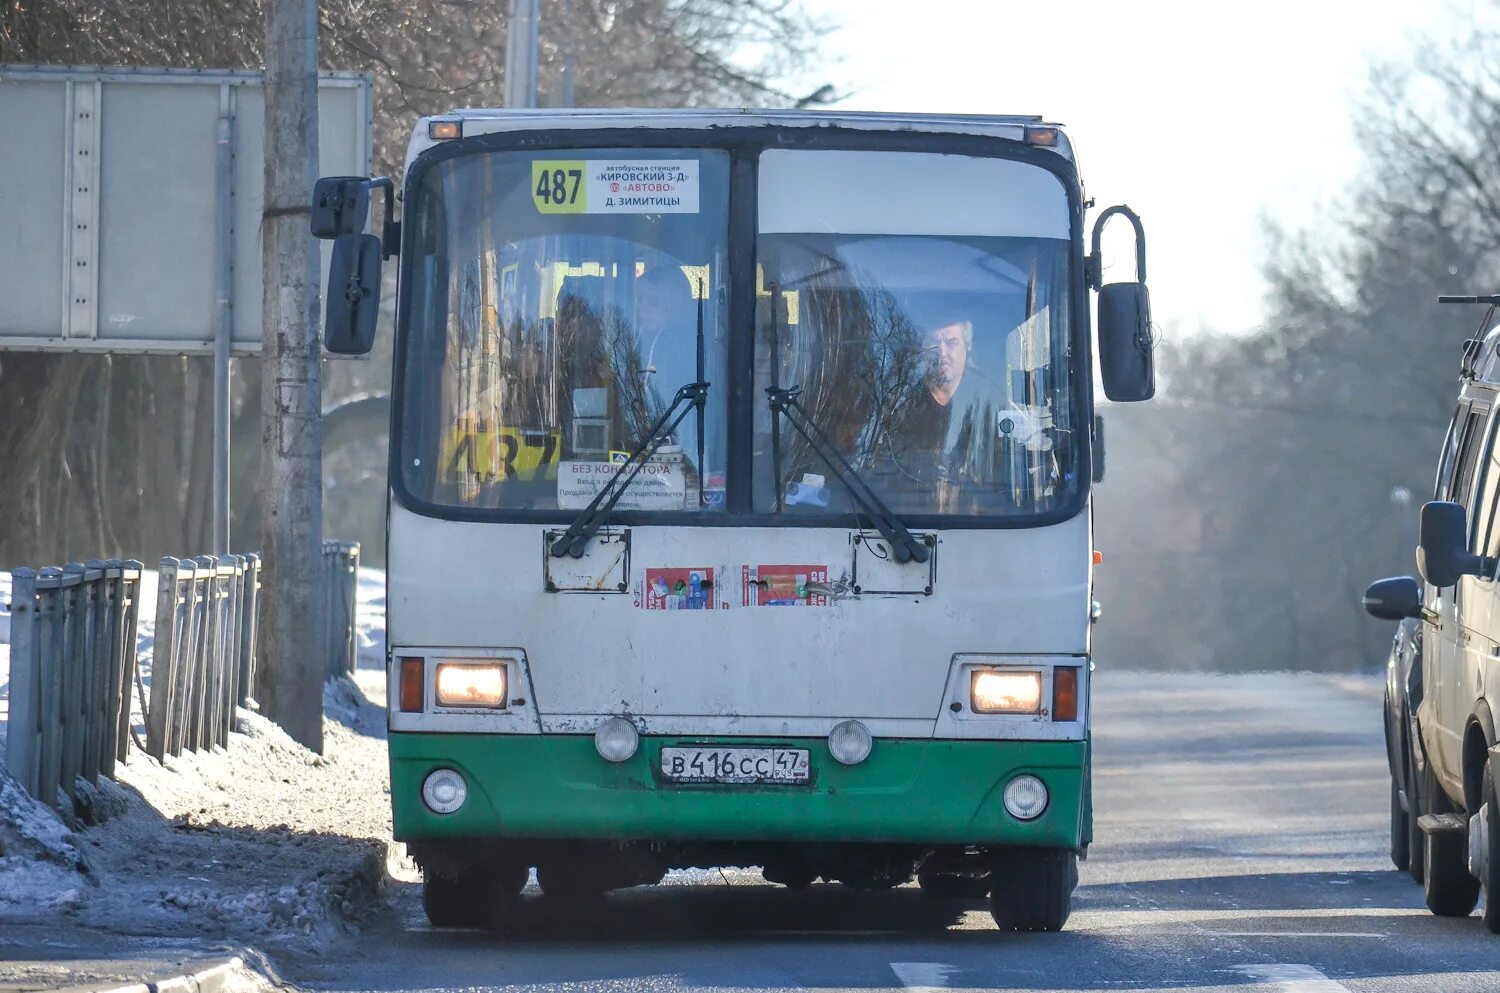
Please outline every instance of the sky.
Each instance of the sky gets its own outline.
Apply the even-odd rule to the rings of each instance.
[[[1153,316],[1167,334],[1251,332],[1263,319],[1264,218],[1292,228],[1324,225],[1362,160],[1349,124],[1373,59],[1403,59],[1413,39],[1485,0],[1258,0],[1248,4],[1212,0],[1028,0],[922,0],[803,0],[806,11],[837,26],[821,46],[827,59],[810,80],[832,80],[851,95],[835,106],[856,110],[1040,114],[1069,128],[1088,192],[1100,208],[1123,201],[1140,213],[1146,228]]]

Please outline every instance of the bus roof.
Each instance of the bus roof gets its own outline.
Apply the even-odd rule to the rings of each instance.
[[[434,142],[427,136],[429,121],[461,120],[463,135],[528,130],[630,128],[653,129],[698,129],[775,126],[808,128],[833,127],[871,131],[977,135],[1024,141],[1026,127],[1057,128],[1057,144],[1049,149],[1071,161],[1074,157],[1070,142],[1061,125],[1050,123],[1035,115],[990,115],[928,114],[818,110],[699,109],[549,109],[461,109],[421,119],[414,130],[407,162]]]

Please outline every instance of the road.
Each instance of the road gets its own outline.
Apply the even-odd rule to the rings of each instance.
[[[1272,674],[1228,677],[1100,673],[1095,675],[1096,835],[1066,932],[1053,935],[1000,934],[981,907],[935,909],[914,886],[873,897],[826,885],[798,894],[763,883],[755,873],[703,874],[669,885],[618,892],[587,912],[558,913],[539,898],[528,900],[516,928],[505,934],[430,931],[421,915],[416,886],[400,887],[398,924],[366,934],[348,954],[284,963],[286,978],[305,988],[333,991],[524,989],[529,991],[826,990],[1172,990],[1301,993],[1500,990],[1500,939],[1485,932],[1478,918],[1447,922],[1426,914],[1419,888],[1392,868],[1386,850],[1388,796],[1380,722],[1380,683],[1371,679]]]

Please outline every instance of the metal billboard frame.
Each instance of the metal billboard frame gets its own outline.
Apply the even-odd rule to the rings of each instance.
[[[6,328],[8,317],[0,300],[0,350],[131,354],[218,355],[227,337],[230,355],[256,355],[260,342],[258,326],[252,338],[235,324],[236,282],[256,287],[248,309],[259,310],[259,280],[247,278],[261,269],[259,253],[236,252],[237,197],[260,195],[260,162],[237,184],[236,153],[242,136],[263,140],[259,123],[249,132],[236,127],[243,92],[263,89],[263,73],[247,70],[140,69],[123,67],[0,65],[0,82],[61,83],[64,87],[62,214],[57,219],[62,228],[62,249],[58,263],[63,269],[59,333],[45,333],[51,329]],[[110,167],[100,154],[106,123],[100,113],[110,84],[217,87],[219,109],[215,139],[212,315],[200,332],[191,336],[107,335],[100,293],[101,174]],[[340,172],[369,174],[372,160],[373,97],[371,76],[360,73],[322,70],[319,74],[319,93],[352,90],[356,117],[354,155],[341,159]],[[325,257],[319,273],[327,272]]]

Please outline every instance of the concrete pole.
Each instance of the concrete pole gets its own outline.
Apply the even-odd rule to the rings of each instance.
[[[504,81],[506,106],[510,108],[535,108],[537,104],[537,61],[539,10],[539,0],[510,0],[507,36],[506,68]]]
[[[317,174],[317,0],[265,0],[266,62],[265,87],[265,195],[263,221],[262,467],[261,471],[263,572],[258,697],[266,714],[297,741],[322,752],[322,599],[321,414],[318,271],[319,259],[309,229],[309,201]]]

